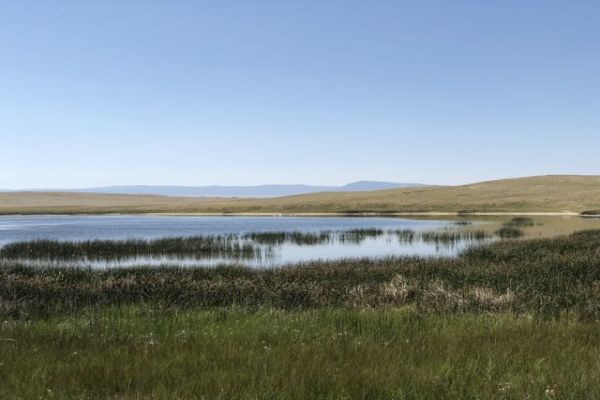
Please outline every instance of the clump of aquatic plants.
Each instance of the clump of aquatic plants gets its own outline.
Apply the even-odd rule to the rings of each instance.
[[[583,216],[593,216],[600,217],[600,210],[586,210],[588,211],[584,211],[580,214]]]
[[[241,238],[252,241],[257,244],[274,245],[279,245],[285,243],[291,243],[301,245],[315,245],[329,242],[332,237],[332,232],[320,232],[316,233],[312,232],[289,231],[282,231],[280,232],[253,232],[245,234]]]
[[[372,228],[358,228],[356,229],[346,230],[338,232],[338,239],[342,242],[359,243],[369,238],[376,238],[381,236],[385,233],[382,229]]]
[[[534,222],[532,218],[526,217],[514,217],[504,225],[512,226],[521,227],[527,227],[534,226]]]
[[[100,240],[73,242],[46,240],[39,240],[11,243],[0,248],[0,259],[35,259],[64,260],[81,258],[98,259],[110,259],[139,256],[171,254],[181,256],[208,257],[229,257],[252,258],[260,254],[260,249],[250,243],[241,242],[236,236],[230,235],[204,236],[177,238],[165,238],[153,240]]]
[[[472,222],[467,220],[458,220],[460,221],[455,221],[454,224],[460,226],[467,226],[472,225]]]
[[[505,226],[507,225],[503,226],[495,232],[500,238],[510,239],[511,238],[518,238],[523,236],[524,232],[520,229],[516,227],[510,226]]]
[[[441,243],[455,243],[459,241],[467,240],[472,241],[479,241],[484,240],[489,238],[489,234],[484,231],[433,231],[431,232],[423,232],[421,235],[421,239],[426,242]]]
[[[388,232],[391,234],[395,235],[401,243],[412,243],[414,240],[416,235],[415,231],[408,229],[401,229],[399,230],[395,230]]]
[[[521,237],[525,234],[521,228],[533,226],[534,222],[531,218],[525,217],[515,217],[510,220],[504,223],[501,228],[496,231],[496,234],[501,238],[508,239],[512,239]]]

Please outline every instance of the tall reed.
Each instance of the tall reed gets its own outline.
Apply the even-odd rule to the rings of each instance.
[[[30,268],[5,260],[0,267],[0,316],[22,318],[34,315],[50,315],[105,305],[147,304],[174,309],[205,308],[220,306],[270,307],[286,309],[305,309],[327,307],[358,308],[384,308],[410,304],[427,313],[487,312],[504,311],[533,314],[545,318],[554,318],[566,312],[573,313],[584,319],[600,319],[600,230],[582,232],[559,238],[497,242],[468,250],[456,259],[393,258],[383,259],[342,260],[335,262],[313,262],[276,269],[251,269],[243,267],[225,267],[188,269],[143,267],[100,271],[53,268]]]

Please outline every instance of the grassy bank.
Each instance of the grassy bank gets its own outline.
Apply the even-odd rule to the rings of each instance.
[[[105,308],[30,322],[7,321],[0,329],[0,398],[7,399],[147,399],[476,399],[567,399],[598,398],[600,394],[597,378],[600,373],[600,327],[596,322],[580,322],[566,316],[546,322],[503,314],[496,315],[424,316],[412,308],[388,310],[336,310],[326,309],[296,312],[270,310],[249,312],[239,308],[179,311],[158,310],[137,305],[123,308]]]

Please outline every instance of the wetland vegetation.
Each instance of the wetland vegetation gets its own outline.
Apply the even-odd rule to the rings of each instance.
[[[524,235],[523,228],[530,227],[535,225],[533,219],[526,217],[515,217],[510,220],[504,223],[501,228],[494,232],[501,238],[507,239],[508,238],[519,238]]]
[[[57,254],[65,258],[111,253],[123,256],[155,251],[228,251],[244,242],[252,246],[271,246],[291,242],[312,245],[339,239],[335,231],[315,233],[274,232],[222,235],[218,241],[199,238],[142,241],[32,242],[10,244],[0,251],[0,398],[15,399],[125,398],[190,399],[459,399],[470,398],[513,399],[532,398],[569,399],[600,397],[597,379],[600,369],[600,230],[589,230],[551,238],[491,241],[491,232],[463,224],[465,230],[446,229],[435,231],[356,229],[345,231],[346,240],[366,240],[384,233],[402,240],[430,240],[442,243],[467,238],[481,239],[480,245],[466,249],[457,257],[400,257],[315,261],[271,269],[226,265],[207,268],[120,268],[100,270],[80,268],[30,267],[20,261],[23,256]],[[526,232],[539,224],[516,217],[503,225]]]
[[[411,244],[418,241],[428,244],[442,245],[450,247],[462,243],[475,244],[491,237],[486,232],[479,230],[466,231],[462,230],[446,229],[438,231],[416,231],[409,229],[398,229],[362,228],[335,231],[331,230],[315,232],[289,231],[260,232],[168,238],[145,240],[92,240],[82,241],[36,240],[9,243],[0,248],[0,260],[46,260],[51,261],[72,260],[109,260],[142,257],[170,257],[223,260],[263,260],[274,255],[275,249],[285,245],[308,247],[320,245],[328,245],[332,247],[359,245],[368,240],[383,239],[395,239],[401,244]],[[391,243],[386,246],[392,250],[400,247]]]
[[[17,318],[34,315],[44,316],[73,312],[98,305],[127,306],[139,303],[152,304],[157,307],[177,309],[238,306],[257,308],[265,307],[294,310],[328,307],[377,308],[411,305],[426,313],[485,312],[502,310],[544,318],[554,318],[565,312],[575,313],[580,318],[590,320],[600,319],[600,270],[598,263],[600,248],[600,230],[583,232],[560,238],[516,241],[502,241],[470,249],[458,258],[400,258],[345,260],[333,262],[312,262],[275,269],[254,269],[241,266],[226,266],[210,268],[136,268],[97,271],[73,268],[29,268],[16,262],[4,261],[0,273],[1,315]]]
[[[275,245],[286,243],[292,243],[300,245],[314,245],[328,242],[332,240],[332,232],[327,231],[315,233],[311,232],[284,231],[286,232],[253,232],[242,235],[242,239],[250,240],[258,244]]]
[[[157,239],[153,240],[116,240],[70,241],[37,240],[25,242],[10,243],[0,248],[0,259],[30,258],[35,259],[50,259],[101,258],[118,258],[145,255],[152,255],[175,254],[183,256],[212,257],[230,256],[244,258],[250,258],[259,254],[259,249],[249,243],[241,243],[235,235],[220,235],[218,236],[205,236]]]

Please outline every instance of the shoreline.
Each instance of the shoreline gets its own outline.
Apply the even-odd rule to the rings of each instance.
[[[160,216],[189,216],[222,217],[226,216],[237,217],[348,217],[386,217],[419,216],[444,216],[459,217],[482,216],[565,216],[571,217],[576,216],[586,218],[599,218],[600,215],[585,215],[575,212],[538,212],[534,211],[512,212],[457,212],[432,211],[428,212],[358,212],[354,213],[336,212],[285,212],[281,213],[275,212],[105,212],[94,212],[88,213],[84,212],[62,213],[42,212],[38,213],[16,212],[4,213],[0,212],[0,217],[7,216],[108,216],[131,215]]]
[[[520,216],[581,216],[581,214],[574,212],[476,212],[470,213],[437,211],[435,212],[375,212],[355,213],[333,212],[302,212],[296,213],[292,212],[280,213],[254,212],[220,213],[205,213],[201,212],[195,213],[172,213],[168,212],[148,213],[142,213],[145,215],[186,216],[255,216],[262,217],[266,216],[271,217],[324,217],[329,216],[352,217],[374,217],[397,216]]]

